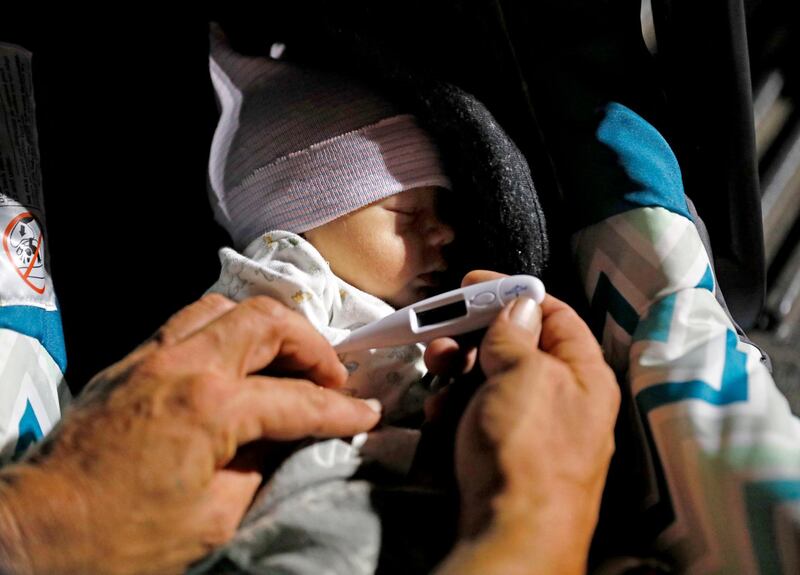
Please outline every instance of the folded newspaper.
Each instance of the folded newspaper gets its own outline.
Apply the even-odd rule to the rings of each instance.
[[[0,250],[0,463],[19,455],[32,443],[47,433],[60,417],[62,405],[69,395],[63,376],[66,363],[64,342],[60,317],[47,263],[41,174],[31,70],[31,53],[21,47],[0,43],[0,242],[3,246]]]

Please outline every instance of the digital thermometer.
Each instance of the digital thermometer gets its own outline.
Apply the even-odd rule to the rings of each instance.
[[[390,347],[420,342],[427,342],[439,337],[458,335],[486,327],[505,306],[520,296],[528,296],[540,304],[545,294],[544,284],[537,278],[527,275],[517,275],[476,284],[434,296],[401,309],[388,316],[353,331],[349,336],[333,347],[339,353],[375,348]]]

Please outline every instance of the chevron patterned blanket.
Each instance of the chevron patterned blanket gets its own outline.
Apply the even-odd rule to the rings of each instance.
[[[591,308],[591,322],[609,362],[618,373],[651,460],[650,472],[642,475],[640,511],[655,526],[657,550],[672,561],[681,573],[800,573],[800,421],[792,415],[786,401],[776,387],[758,349],[737,335],[737,330],[715,296],[716,284],[712,264],[687,206],[676,160],[665,140],[647,122],[622,105],[611,104],[598,124],[597,139],[615,158],[625,175],[628,185],[601,190],[592,200],[594,222],[573,234],[573,249]]]

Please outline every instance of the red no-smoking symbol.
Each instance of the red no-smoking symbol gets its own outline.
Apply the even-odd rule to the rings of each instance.
[[[3,233],[3,247],[6,255],[24,283],[40,295],[45,291],[46,279],[46,271],[44,265],[44,244],[42,230],[34,216],[29,212],[25,212],[18,215],[8,224]]]

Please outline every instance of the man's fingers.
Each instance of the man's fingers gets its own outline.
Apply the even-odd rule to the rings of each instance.
[[[238,451],[232,461],[222,469],[216,470],[208,487],[208,499],[213,503],[208,510],[215,517],[203,518],[208,525],[216,525],[217,536],[222,535],[221,540],[211,542],[218,544],[225,543],[235,532],[263,479],[262,470],[266,454],[257,446],[249,445]]]
[[[363,400],[347,396],[335,391],[319,387],[306,380],[252,376],[242,381],[239,393],[219,409],[215,415],[224,453],[230,457],[238,446],[256,440],[289,441],[312,437],[338,437],[351,436],[368,430],[375,426],[380,418],[380,404],[375,400]]]
[[[276,301],[266,297],[254,297],[244,301],[197,332],[179,346],[189,358],[203,358],[207,366],[212,366],[231,376],[241,377],[259,371],[274,362],[274,367],[300,374],[320,385],[328,387],[339,387],[346,381],[347,373],[330,344],[311,325],[306,319]]]
[[[223,315],[235,307],[236,303],[221,294],[211,293],[205,295],[197,301],[185,307],[172,316],[156,333],[154,338],[163,345],[171,345],[183,340],[205,326]]]
[[[525,297],[520,297],[511,304],[504,308],[488,329],[481,344],[479,354],[480,364],[487,378],[509,369],[534,353],[537,348],[541,331],[541,311],[539,305],[532,299]]]

